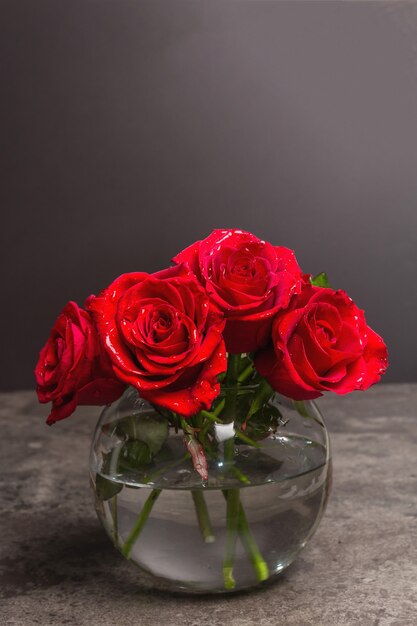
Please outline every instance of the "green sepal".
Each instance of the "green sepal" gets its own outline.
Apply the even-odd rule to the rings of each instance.
[[[123,486],[122,484],[107,479],[100,474],[96,474],[95,482],[96,486],[96,493],[98,497],[101,501],[105,501],[110,499],[116,495],[122,490]]]
[[[320,287],[325,288],[330,288],[330,287],[327,274],[324,272],[322,272],[313,277],[310,277],[310,281],[311,285]]]

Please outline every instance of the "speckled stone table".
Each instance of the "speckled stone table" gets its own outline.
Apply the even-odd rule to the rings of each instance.
[[[34,392],[26,391],[0,394],[0,438],[0,624],[10,626],[52,625],[231,626],[261,625],[266,626],[332,626],[347,625],[370,626],[416,626],[417,620],[417,385],[378,385],[364,394],[320,399],[319,403],[331,433],[334,464],[334,487],[325,517],[313,539],[296,561],[278,580],[252,592],[220,597],[172,595],[153,588],[148,579],[123,559],[111,545],[95,516],[88,484],[88,456],[89,442],[99,411],[95,408],[80,407],[74,416],[50,428],[45,425],[46,409],[37,404]]]

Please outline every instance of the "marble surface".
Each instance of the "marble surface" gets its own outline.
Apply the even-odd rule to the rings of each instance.
[[[401,626],[417,624],[417,384],[379,385],[364,394],[324,398],[319,401],[331,434],[334,465],[334,486],[326,514],[315,536],[293,565],[275,582],[251,592],[221,597],[174,595],[158,590],[133,566],[126,562],[111,545],[95,516],[88,484],[88,452],[90,438],[99,412],[98,408],[82,407],[69,419],[50,427],[45,426],[46,408],[38,405],[32,391],[2,393],[0,405],[0,624],[9,626],[52,625],[194,626],[248,626],[254,624],[265,626],[331,626],[348,625],[371,626]]]

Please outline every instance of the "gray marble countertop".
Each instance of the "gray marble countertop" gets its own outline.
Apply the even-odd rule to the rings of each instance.
[[[37,404],[35,394],[30,391],[2,393],[0,405],[1,444],[0,469],[0,624],[10,626],[48,625],[196,626],[303,625],[326,626],[352,625],[365,626],[400,626],[417,624],[417,383],[376,386],[364,394],[320,399],[318,403],[326,419],[331,436],[334,465],[334,485],[327,511],[316,534],[295,562],[274,582],[253,591],[220,597],[176,595],[154,589],[147,579],[112,547],[95,515],[88,483],[88,457],[89,441],[100,409],[81,406],[74,416],[49,428],[44,424],[48,409]]]

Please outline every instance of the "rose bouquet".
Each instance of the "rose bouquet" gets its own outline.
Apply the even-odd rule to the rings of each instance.
[[[239,485],[251,485],[251,479],[236,462],[236,442],[249,449],[258,450],[260,442],[274,436],[279,426],[286,426],[279,405],[271,401],[276,393],[291,400],[301,415],[309,415],[303,402],[321,396],[325,391],[341,394],[366,389],[378,381],[387,368],[387,349],[382,339],[367,325],[364,314],[344,291],[330,289],[325,273],[314,277],[301,271],[293,251],[264,241],[245,231],[217,230],[176,255],[173,266],[153,274],[138,272],[123,274],[97,296],[88,297],[83,310],[70,301],[58,318],[35,366],[39,402],[53,402],[47,422],[51,424],[69,416],[79,404],[106,405],[133,391],[155,411],[143,421],[125,417],[112,427],[112,435],[119,437],[118,460],[106,474],[113,482],[110,488],[97,473],[96,486],[104,502],[118,494],[117,478],[125,471],[135,474],[138,484],[153,486],[132,528],[122,542],[116,529],[114,540],[125,556],[129,557],[162,491],[153,473],[171,428],[182,435],[184,458],[193,468],[202,488],[192,491],[196,514],[204,541],[211,543],[215,538],[204,496],[204,487],[210,488],[211,468],[222,468],[239,486],[221,489],[226,507],[222,573],[225,589],[233,589],[236,541],[239,536],[259,582],[269,577],[269,569],[250,528],[240,496]],[[266,462],[258,456],[258,464]]]

